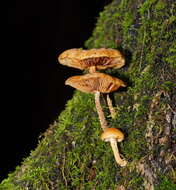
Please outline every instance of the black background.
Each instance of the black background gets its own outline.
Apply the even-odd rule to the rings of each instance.
[[[53,122],[64,108],[66,101],[72,97],[73,89],[64,85],[65,78],[81,73],[79,70],[66,67],[58,64],[57,59],[58,55],[66,49],[84,47],[84,42],[90,37],[100,11],[102,11],[104,6],[111,2],[111,0],[91,0],[87,1],[81,0],[53,0],[49,1],[41,0],[32,0],[28,1],[22,0],[8,1],[7,24],[5,31],[5,35],[1,37],[5,40],[4,53],[5,58],[3,62],[6,68],[2,69],[3,83],[5,88],[0,92],[6,96],[0,99],[5,106],[2,110],[5,122],[1,127],[1,160],[0,173],[1,181],[9,172],[14,170],[16,166],[20,164],[23,158],[29,155],[31,149],[35,149],[37,145],[39,135],[47,129],[49,125]]]

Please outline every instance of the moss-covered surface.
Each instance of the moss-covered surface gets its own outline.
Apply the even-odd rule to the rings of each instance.
[[[5,190],[73,190],[91,190],[95,189],[100,190],[117,190],[123,187],[127,190],[172,190],[176,189],[176,90],[176,4],[175,0],[115,0],[109,5],[108,5],[100,15],[95,29],[92,36],[85,44],[87,48],[98,48],[103,47],[116,48],[122,51],[126,58],[126,66],[118,70],[109,69],[105,72],[122,79],[127,82],[128,87],[112,94],[117,115],[115,119],[111,118],[102,97],[102,103],[106,112],[106,117],[108,118],[109,126],[120,128],[125,134],[125,140],[118,144],[122,154],[128,161],[128,165],[122,169],[115,163],[112,151],[108,143],[104,143],[100,139],[101,130],[100,125],[95,107],[93,95],[86,94],[76,91],[72,99],[67,103],[66,108],[61,114],[58,119],[46,132],[40,141],[38,146],[24,162],[0,184],[0,189]]]

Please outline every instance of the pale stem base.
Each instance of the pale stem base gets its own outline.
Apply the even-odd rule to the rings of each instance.
[[[118,164],[122,167],[126,166],[127,162],[126,160],[121,159],[118,148],[116,140],[113,138],[110,140],[110,144],[112,148],[114,155],[115,159],[117,163]]]

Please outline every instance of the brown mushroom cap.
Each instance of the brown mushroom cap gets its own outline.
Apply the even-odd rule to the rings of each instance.
[[[124,139],[124,135],[119,129],[115,128],[108,128],[102,133],[101,138],[101,139],[107,142],[111,140],[109,139],[115,138],[113,139],[117,139],[118,142],[120,142]]]
[[[109,49],[101,48],[99,49],[93,49],[87,50],[77,49],[73,49],[67,50],[60,54],[59,58],[58,56],[58,61],[62,64],[68,66],[76,68],[81,69],[81,70],[88,69],[92,66],[96,66],[97,69],[104,69],[112,67],[116,68],[120,68],[121,67],[125,64],[125,60],[123,55],[122,55],[120,51],[113,49]]]
[[[65,82],[66,85],[69,85],[83,92],[90,93],[94,93],[98,91],[102,93],[109,93],[114,91],[118,89],[120,86],[125,87],[126,85],[123,81],[119,79],[103,73],[90,73],[92,74],[87,74],[79,76],[75,76],[68,78]]]

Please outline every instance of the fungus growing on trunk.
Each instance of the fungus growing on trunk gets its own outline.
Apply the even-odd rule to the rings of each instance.
[[[102,129],[105,130],[108,126],[103,112],[102,108],[100,104],[100,93],[108,93],[112,92],[116,90],[120,87],[124,87],[126,86],[124,82],[118,78],[112,77],[106,74],[95,72],[97,73],[92,73],[79,76],[75,76],[68,78],[65,82],[66,85],[69,85],[83,92],[96,94],[95,95],[95,102],[101,125]]]
[[[59,55],[58,60],[61,64],[71,67],[77,68],[83,70],[84,70],[88,69],[90,73],[95,72],[97,71],[95,70],[100,70],[110,68],[120,68],[125,64],[125,60],[123,55],[122,55],[120,51],[113,49],[99,48],[101,49],[92,49],[88,50],[76,49],[70,49],[65,51]]]
[[[77,68],[83,70],[89,70],[89,73],[94,73],[98,70],[110,68],[121,68],[125,63],[125,61],[124,57],[120,51],[114,49],[106,48],[94,49],[86,50],[78,49],[74,48],[76,49],[70,49],[65,51],[59,55],[58,60],[61,64],[71,67]],[[116,117],[115,116],[115,111],[113,107],[112,102],[108,94],[107,93],[106,99],[107,97],[107,102],[111,115],[112,118]]]
[[[110,144],[112,148],[116,162],[122,167],[126,166],[127,162],[126,160],[122,159],[121,159],[118,148],[117,143],[117,142],[121,142],[124,138],[124,134],[118,129],[114,128],[108,128],[102,133],[101,138],[101,139],[105,141],[106,142],[110,142]]]

